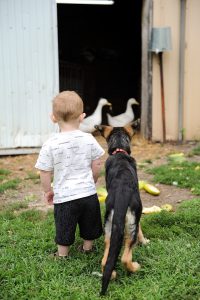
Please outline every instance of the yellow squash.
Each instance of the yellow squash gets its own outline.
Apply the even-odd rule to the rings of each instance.
[[[157,213],[161,212],[162,209],[158,206],[155,206],[155,205],[151,207],[143,207],[143,209],[142,213],[145,214]]]
[[[141,181],[139,180],[138,184],[139,182],[139,190],[143,189],[145,184],[147,183],[145,181]]]
[[[103,201],[104,203],[107,196],[107,192],[106,188],[102,187],[98,187],[97,189],[97,193],[99,201],[100,202],[102,203]]]
[[[161,206],[161,209],[163,210],[170,211],[168,212],[173,211],[173,209],[172,205],[168,204],[165,204]]]
[[[151,194],[156,196],[160,194],[160,193],[159,189],[154,186],[150,184],[146,183],[143,187],[145,191]]]

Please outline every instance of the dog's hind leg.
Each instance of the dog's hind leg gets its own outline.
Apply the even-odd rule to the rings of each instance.
[[[129,272],[135,272],[139,270],[140,269],[140,265],[136,262],[133,262],[132,259],[132,241],[133,243],[132,239],[128,238],[126,238],[125,241],[124,250],[123,254],[121,258],[121,261],[122,263]]]
[[[104,256],[103,256],[101,264],[102,268],[102,273],[103,273],[105,265],[106,265],[107,260],[110,246],[110,238],[106,237],[105,236],[105,241],[104,241],[105,243]],[[115,279],[116,277],[116,272],[115,270],[112,272],[111,279]]]
[[[102,274],[106,263],[109,251],[110,245],[110,238],[106,237],[105,238],[105,242],[104,240],[105,245],[104,252],[104,256],[103,256],[101,264],[102,268]]]
[[[132,212],[128,207],[126,218],[125,233],[124,250],[123,254],[121,258],[121,261],[125,268],[130,272],[136,272],[140,267],[140,266],[137,262],[133,262],[132,259],[132,248],[136,245],[137,241],[137,225],[135,216],[135,212]]]
[[[104,241],[105,245],[104,252],[104,256],[103,256],[101,264],[102,268],[102,273],[103,273],[105,265],[106,265],[107,260],[109,252],[110,246],[110,242],[112,226],[112,222],[114,211],[112,210],[109,212],[107,212],[107,216],[105,224],[105,239]],[[115,270],[112,272],[111,279],[115,279],[116,277],[116,272]]]
[[[138,242],[143,245],[147,245],[150,241],[150,240],[144,237],[141,227],[140,223],[139,225],[138,238]]]

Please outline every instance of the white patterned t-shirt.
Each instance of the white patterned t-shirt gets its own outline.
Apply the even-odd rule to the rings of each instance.
[[[65,202],[96,194],[96,190],[91,167],[92,161],[101,157],[105,152],[92,135],[88,133],[85,133],[79,130],[75,130],[73,131],[56,133],[56,134],[45,142],[42,147],[35,167],[40,170],[47,171],[52,171],[54,179],[53,183],[54,197],[54,204]]]

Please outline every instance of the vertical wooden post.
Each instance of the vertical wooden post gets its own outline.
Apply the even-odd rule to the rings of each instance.
[[[180,29],[179,48],[179,92],[178,111],[178,140],[180,143],[183,142],[183,137],[184,139],[183,132],[183,109],[184,89],[184,75],[185,55],[185,35],[186,15],[186,0],[181,0],[180,15]]]
[[[142,40],[141,42],[142,46],[141,53],[141,134],[144,138],[148,139],[152,139],[152,55],[149,50],[149,46],[151,38],[151,32],[153,21],[153,0],[142,0],[142,9],[141,32],[141,36]]]

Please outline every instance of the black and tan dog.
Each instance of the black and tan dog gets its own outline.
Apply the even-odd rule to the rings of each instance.
[[[131,139],[135,132],[134,127],[137,126],[137,122],[133,122],[132,126],[121,127],[101,126],[95,126],[96,129],[100,131],[101,135],[106,139],[108,146],[108,152],[109,156],[105,163],[106,175],[106,186],[108,194],[106,201],[105,224],[105,246],[104,255],[102,261],[102,273],[103,271],[101,296],[106,293],[110,279],[116,277],[115,266],[123,244],[124,242],[124,251],[121,258],[122,263],[129,272],[136,272],[141,267],[138,263],[132,261],[132,248],[138,241],[144,245],[148,242],[143,235],[139,224],[142,211],[142,205],[139,192],[138,182],[135,159],[130,156],[131,151],[130,146]]]

